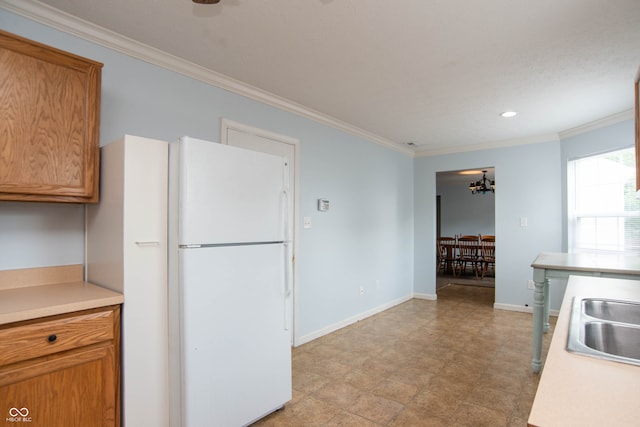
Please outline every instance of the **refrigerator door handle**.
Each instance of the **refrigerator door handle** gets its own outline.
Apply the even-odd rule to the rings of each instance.
[[[287,301],[291,294],[291,263],[291,255],[290,251],[291,243],[289,233],[289,194],[286,188],[282,191],[283,197],[283,229],[284,263],[284,294],[283,298],[284,308],[284,330],[289,331],[289,323],[287,305]]]
[[[290,276],[291,278],[290,265],[291,265],[290,260],[290,244],[286,240],[283,244],[284,248],[284,288],[283,303],[284,325],[284,330],[287,331],[289,330],[289,318],[287,306],[287,301],[291,293]]]
[[[291,295],[291,286],[290,282],[291,272],[291,266],[290,243],[285,241],[284,244],[285,253],[284,257],[285,265],[285,269],[284,271],[285,275],[284,286],[285,290],[284,295],[285,299]]]
[[[286,243],[290,241],[289,230],[290,221],[289,216],[289,195],[288,190],[284,189],[282,192],[282,201],[283,199],[282,207],[283,235],[283,239]]]

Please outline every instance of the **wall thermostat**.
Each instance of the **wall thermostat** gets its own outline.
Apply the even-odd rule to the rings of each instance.
[[[318,199],[318,205],[317,207],[318,211],[328,211],[330,206],[330,204],[329,200],[325,199]]]

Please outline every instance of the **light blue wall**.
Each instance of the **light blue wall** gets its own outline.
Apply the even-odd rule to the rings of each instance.
[[[441,236],[470,235],[495,235],[495,194],[491,193],[479,194],[472,194],[468,189],[468,183],[462,184],[443,183],[437,178],[437,193],[441,199]],[[469,178],[470,182],[478,177]]]
[[[326,319],[332,324],[347,318],[355,312],[363,312],[369,308],[380,306],[401,296],[413,294],[413,167],[404,156],[393,156],[385,149],[366,142],[346,145],[339,141],[337,131],[327,130],[326,143],[312,145],[304,153],[320,166],[306,172],[301,186],[305,193],[302,200],[304,207],[302,215],[312,217],[313,227],[302,232],[304,236],[300,252],[301,262],[314,267],[301,270],[300,283],[307,290],[299,304],[299,310],[304,311],[309,327],[303,335],[327,326]],[[315,208],[318,197],[330,200],[330,211],[318,212]],[[365,294],[360,297],[359,286],[364,287]]]
[[[436,172],[469,169],[484,165],[495,165],[495,178],[497,185],[495,197],[496,274],[495,303],[503,305],[516,307],[533,306],[533,292],[527,289],[527,280],[532,277],[530,264],[540,251],[559,251],[561,247],[561,193],[559,185],[561,180],[560,142],[544,143],[439,156],[417,158],[415,164],[415,292],[432,296],[435,292],[435,216]],[[520,217],[527,217],[528,227],[520,227]],[[552,295],[552,301],[559,301],[561,295]],[[531,188],[531,182],[535,182],[535,188]]]
[[[495,165],[497,188],[495,196],[495,231],[497,243],[496,258],[496,288],[495,303],[508,307],[532,306],[532,292],[526,288],[526,281],[532,277],[531,262],[540,251],[567,251],[567,218],[566,211],[567,189],[566,168],[567,160],[634,146],[634,123],[632,119],[566,138],[560,141],[468,153],[419,158],[415,161],[415,293],[430,295],[434,293],[435,259],[435,172],[475,168],[479,165]],[[551,308],[559,309],[565,287],[565,282],[553,280],[551,288]],[[520,217],[527,217],[528,227],[520,228]]]
[[[300,177],[300,217],[312,216],[313,228],[299,231],[298,278],[297,337],[304,336],[394,301],[411,296],[413,287],[413,158],[314,122],[149,64],[42,25],[0,9],[0,28],[7,31],[104,63],[102,84],[101,145],[121,137],[125,133],[169,141],[185,135],[216,141],[220,139],[220,121],[223,117],[301,140]],[[0,269],[14,269],[84,262],[84,206],[35,203],[0,202]],[[317,198],[327,198],[332,202],[330,211],[322,214],[315,209]],[[366,294],[359,296],[359,286],[365,286]]]

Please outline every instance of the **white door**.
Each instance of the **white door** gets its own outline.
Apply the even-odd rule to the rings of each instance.
[[[221,143],[284,157],[289,168],[288,192],[290,196],[288,200],[288,217],[292,219],[288,224],[289,229],[287,234],[292,242],[290,254],[291,258],[291,288],[293,293],[288,302],[287,308],[291,334],[291,342],[295,345],[295,310],[296,288],[296,272],[295,265],[297,242],[297,223],[298,201],[299,197],[297,184],[298,176],[299,143],[297,139],[252,127],[225,119],[222,120],[222,127]]]

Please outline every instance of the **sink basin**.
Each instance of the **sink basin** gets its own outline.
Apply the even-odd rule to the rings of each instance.
[[[590,299],[582,299],[582,310],[587,315],[598,319],[617,322],[640,325],[640,303],[605,299]]]
[[[627,358],[640,359],[640,328],[617,323],[599,322],[586,322],[584,325],[584,344],[590,348],[604,353]]]
[[[567,344],[567,350],[574,353],[619,362],[640,365],[640,302],[624,301],[600,298],[577,298],[573,300]]]

